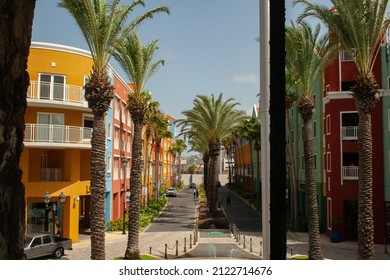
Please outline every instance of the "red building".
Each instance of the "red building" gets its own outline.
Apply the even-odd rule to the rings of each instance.
[[[359,165],[357,133],[359,118],[355,103],[350,91],[351,86],[356,82],[357,70],[354,63],[347,53],[341,52],[339,56],[325,71],[324,82],[325,89],[323,98],[324,144],[323,148],[324,168],[324,180],[323,193],[327,200],[327,232],[337,231],[340,235],[342,240],[353,240],[357,238]],[[374,243],[383,243],[385,236],[384,176],[382,106],[382,96],[377,103],[372,115],[373,163],[373,201],[374,223]],[[381,86],[381,59],[379,55],[373,70],[377,83]]]

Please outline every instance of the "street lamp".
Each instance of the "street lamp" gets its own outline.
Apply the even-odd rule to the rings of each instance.
[[[47,192],[46,191],[43,197],[44,202],[46,205],[46,210],[50,213],[52,213],[52,218],[53,234],[55,235],[56,216],[56,211],[57,209],[55,204],[54,204],[50,207],[49,208],[50,198],[51,198],[49,193]],[[63,208],[63,204],[65,201],[66,197],[64,193],[62,191],[61,193],[58,198],[59,198],[59,202],[61,203],[61,213]],[[47,228],[45,225],[46,230],[48,229],[49,219],[48,215],[47,217],[46,222]],[[62,225],[62,220],[61,223]]]
[[[125,229],[125,224],[126,206],[126,172],[126,168],[128,161],[129,160],[125,157],[122,157],[121,160],[122,165],[123,169],[124,178],[123,179],[123,187],[124,193],[123,210],[123,229],[122,234],[126,234]]]

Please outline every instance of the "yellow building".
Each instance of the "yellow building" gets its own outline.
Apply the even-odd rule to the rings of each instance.
[[[25,126],[24,148],[21,159],[21,165],[23,172],[22,180],[26,187],[27,223],[27,232],[50,231],[70,238],[74,241],[78,241],[79,226],[88,215],[90,177],[89,172],[90,144],[93,116],[84,99],[83,87],[92,67],[92,60],[88,52],[73,48],[51,44],[32,42],[28,63],[28,70],[30,77],[30,85],[27,95],[28,104],[25,115]],[[61,204],[58,197],[62,192],[65,196],[65,201]],[[46,191],[50,198],[50,202],[46,205],[44,198]]]

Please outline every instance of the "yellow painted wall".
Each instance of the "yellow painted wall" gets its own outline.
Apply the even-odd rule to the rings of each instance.
[[[88,57],[78,54],[74,54],[66,52],[51,50],[39,49],[31,48],[28,62],[28,66],[27,71],[29,72],[31,80],[38,80],[38,73],[59,74],[65,74],[67,84],[82,86],[84,85],[84,76],[89,75],[92,68],[92,59]],[[51,65],[55,62],[55,66]]]
[[[90,195],[90,176],[89,171],[90,165],[89,160],[90,154],[90,150],[72,149],[52,149],[25,147],[22,153],[20,164],[23,171],[23,175],[22,180],[26,187],[26,202],[43,202],[43,196],[46,191],[50,193],[51,201],[58,201],[58,195],[62,192],[66,195],[66,199],[63,210],[63,236],[71,238],[74,242],[78,242],[79,218],[79,201],[75,200],[75,197]],[[81,87],[84,85],[84,77],[89,76],[92,66],[92,59],[86,56],[66,51],[42,49],[43,48],[34,48],[34,44],[30,51],[27,70],[29,73],[31,81],[37,81],[40,73],[64,75],[66,78],[66,84]],[[37,112],[57,113],[61,113],[65,115],[65,125],[83,127],[83,112],[78,109],[76,110],[28,106],[25,115],[25,123],[37,123]],[[40,159],[42,154],[48,154],[48,167],[53,168],[62,168],[63,172],[63,181],[49,182],[40,181]]]

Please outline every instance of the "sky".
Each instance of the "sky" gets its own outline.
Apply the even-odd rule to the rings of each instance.
[[[224,99],[232,98],[240,104],[237,109],[243,110],[250,114],[254,104],[258,104],[257,94],[260,90],[259,44],[256,40],[259,36],[259,0],[145,0],[145,8],[140,7],[132,13],[130,19],[148,10],[163,5],[170,7],[170,14],[161,13],[141,24],[137,29],[139,35],[144,45],[157,38],[159,48],[155,55],[155,60],[163,59],[165,63],[148,81],[145,86],[152,94],[154,100],[158,101],[162,110],[176,119],[184,117],[181,112],[192,109],[194,98],[198,95],[217,96],[222,93]],[[57,7],[58,0],[37,0],[36,5],[33,26],[33,41],[61,44],[88,50],[86,43],[72,16],[65,9]],[[286,0],[286,13],[287,23],[299,13],[299,9],[291,5],[292,0]],[[118,63],[112,59],[110,63],[123,79],[130,82],[125,72],[120,67]],[[130,0],[121,0],[123,4],[130,3]],[[327,6],[328,0],[320,1]]]

